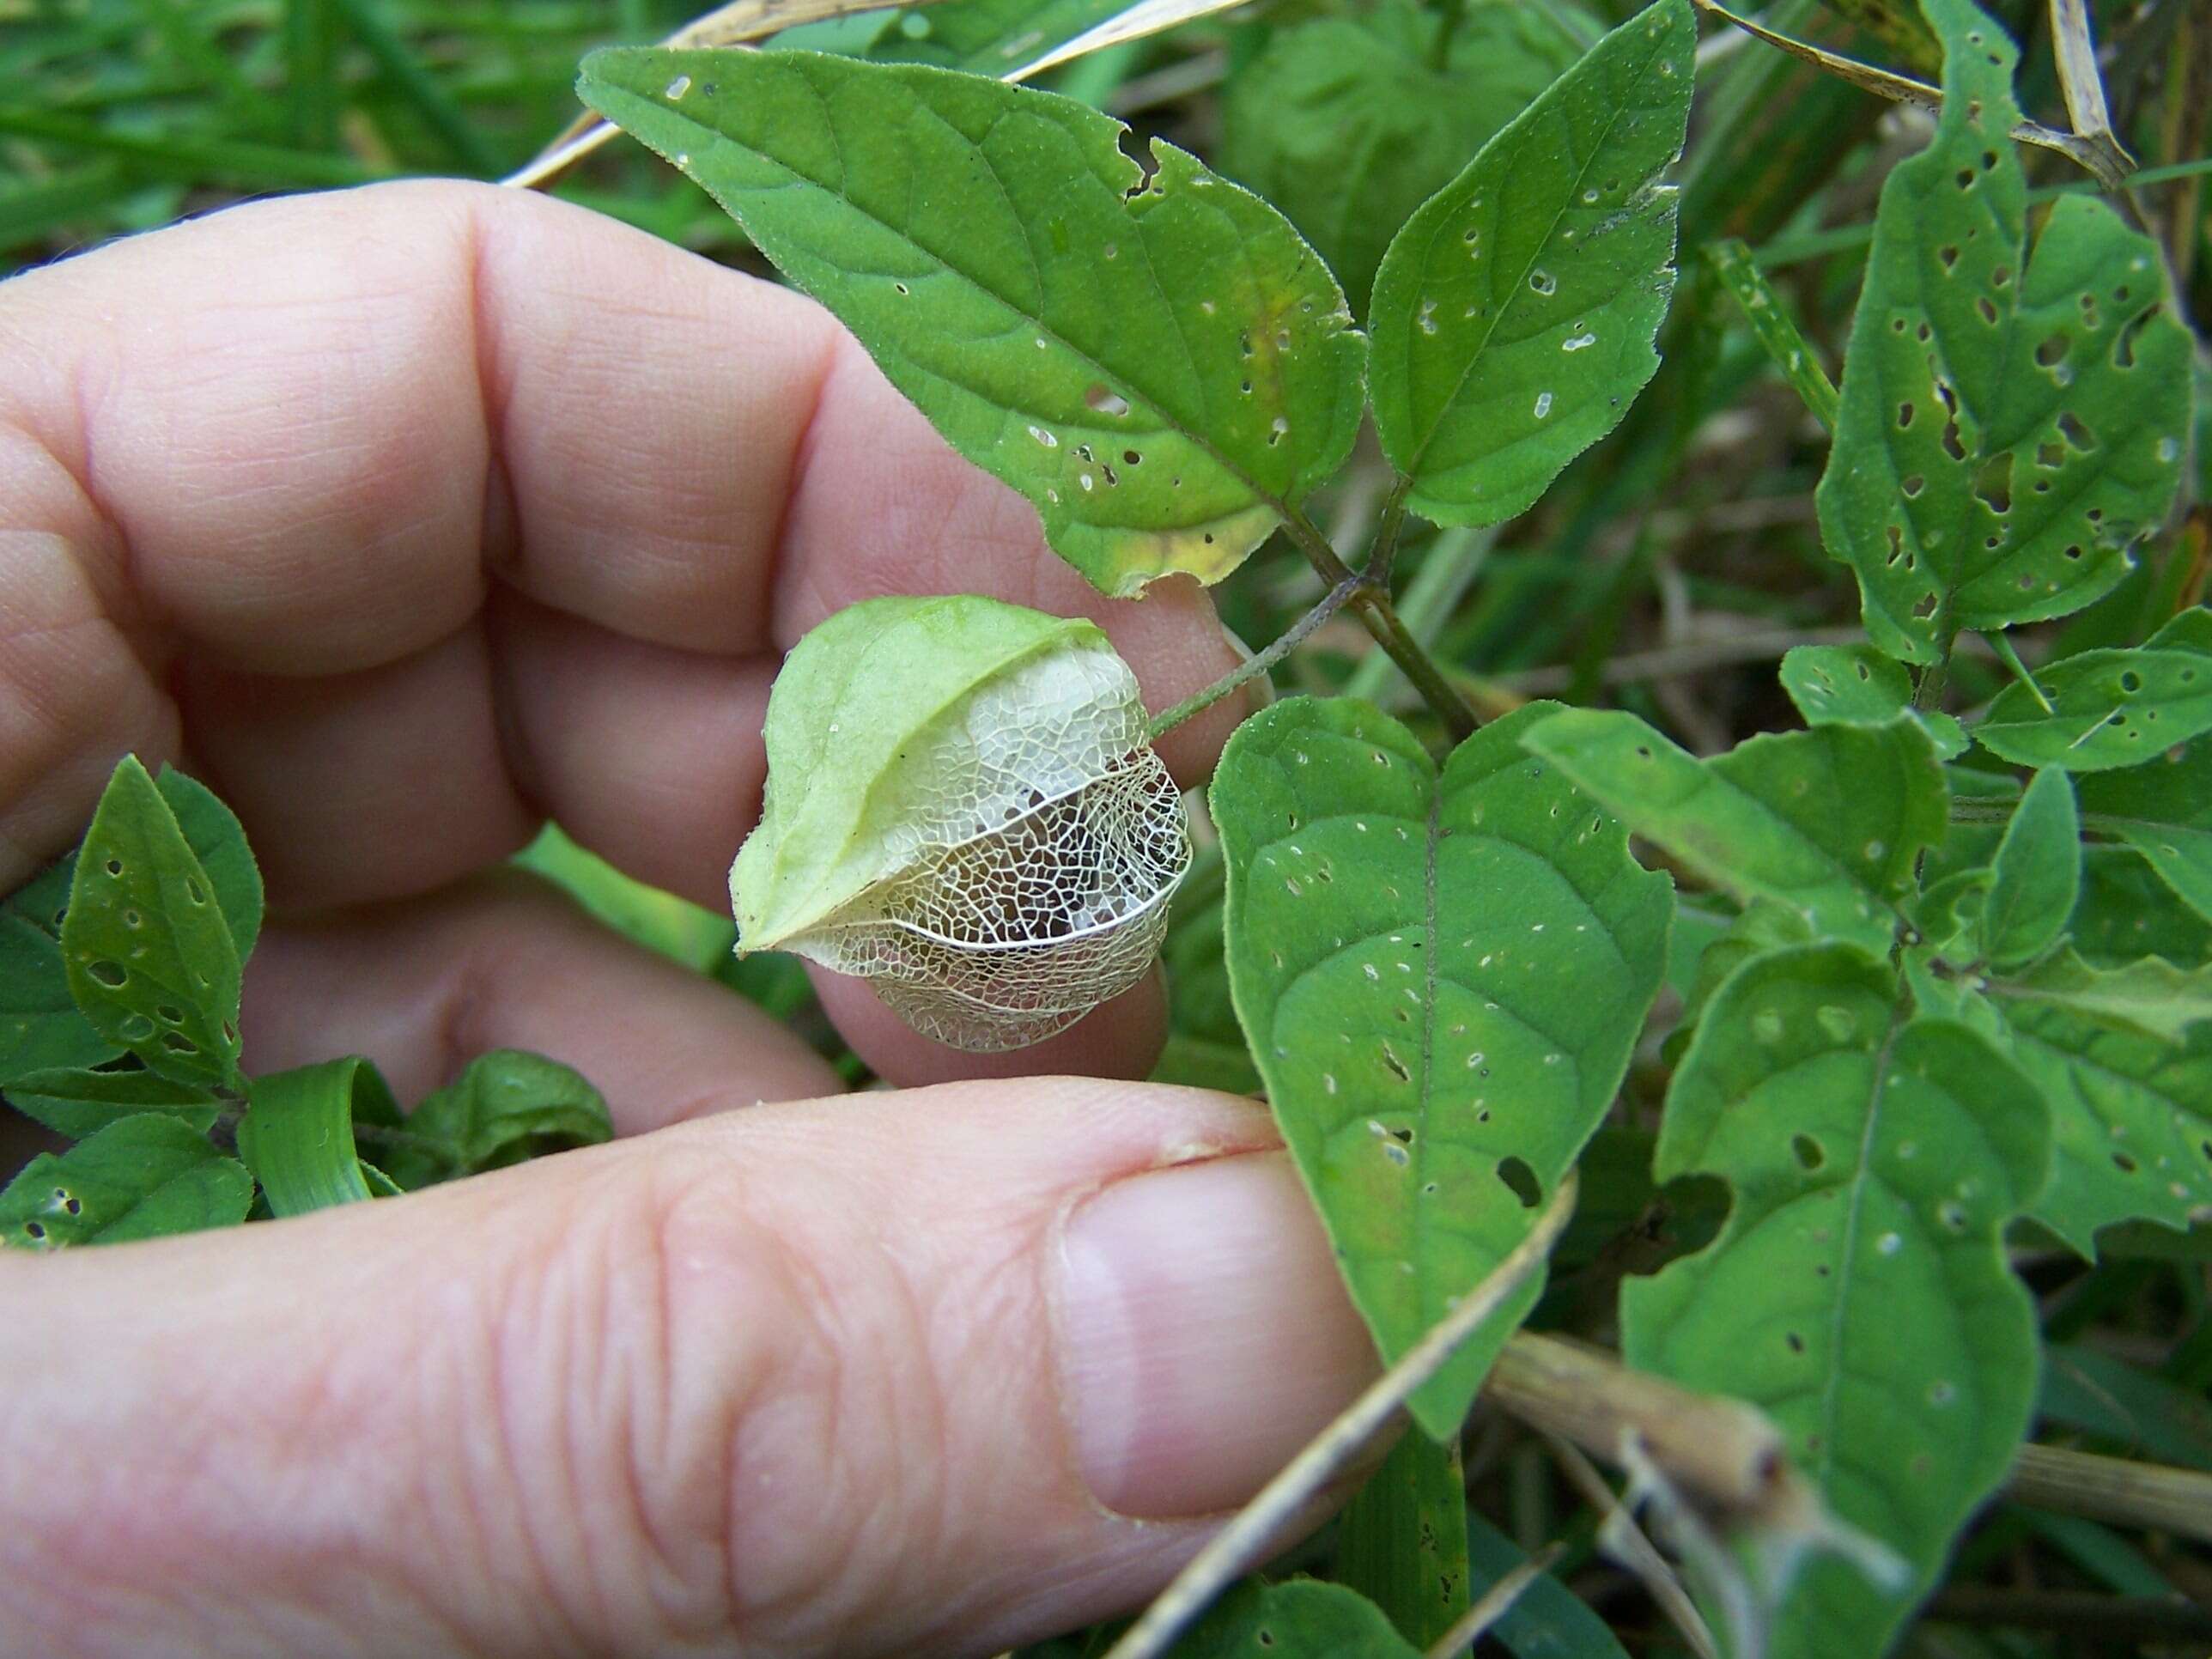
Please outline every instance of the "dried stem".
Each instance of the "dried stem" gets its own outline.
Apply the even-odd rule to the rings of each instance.
[[[1700,1659],[1720,1659],[1719,1645],[1675,1573],[1577,1446],[1559,1435],[1547,1434],[1547,1442],[1568,1479],[1604,1517],[1599,1537],[1601,1542],[1636,1577]]]
[[[1564,1544],[1553,1541],[1496,1580],[1468,1610],[1428,1651],[1425,1659],[1454,1659],[1475,1644],[1498,1620],[1507,1614],[1525,1590],[1564,1552]]]
[[[1154,1659],[1163,1654],[1228,1584],[1263,1558],[1285,1528],[1294,1521],[1388,1429],[1408,1398],[1439,1371],[1459,1347],[1504,1305],[1541,1267],[1572,1213],[1577,1182],[1571,1171],[1558,1188],[1530,1231],[1492,1273],[1282,1470],[1188,1565],[1107,1654],[1107,1659]]]
[[[2195,1471],[2031,1443],[2022,1448],[2012,1470],[2008,1494],[2015,1501],[2039,1508],[2212,1542],[2212,1475]]]
[[[1620,1463],[1624,1445],[1632,1443],[1682,1492],[1720,1518],[1753,1519],[1767,1514],[1780,1492],[1787,1467],[1783,1436],[1758,1409],[1730,1398],[1695,1393],[1652,1374],[1630,1370],[1610,1354],[1550,1336],[1523,1332],[1509,1341],[1485,1384],[1484,1399],[1533,1427],[1566,1438],[1609,1462]]]

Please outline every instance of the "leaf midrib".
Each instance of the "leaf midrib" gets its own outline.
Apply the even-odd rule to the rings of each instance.
[[[1881,1102],[1893,1050],[1905,1024],[1904,1004],[1899,1000],[1891,1006],[1889,1024],[1874,1058],[1866,1112],[1842,1233],[1838,1276],[1829,1334],[1829,1362],[1818,1406],[1821,1442],[1814,1479],[1818,1490],[1829,1492],[1840,1441],[1836,1428],[1839,1393],[1847,1368],[1842,1362],[1847,1311],[1856,1285],[1857,1244],[1866,1194],[1874,1183],[1873,1150],[1881,1112]]]
[[[1430,448],[1442,429],[1446,417],[1456,406],[1477,366],[1487,353],[1497,329],[1520,302],[1519,296],[1544,247],[1549,246],[1570,204],[1565,202],[1555,212],[1536,249],[1519,271],[1509,290],[1513,297],[1499,307],[1440,407],[1436,420],[1408,459],[1407,473],[1417,474]],[[1625,112],[1626,106],[1616,107],[1607,120],[1603,132],[1590,155],[1577,172],[1568,193],[1569,202],[1589,173],[1599,154],[1610,141],[1613,131]],[[1439,228],[1423,249],[1423,269],[1426,270],[1433,258],[1437,237],[1442,234],[1444,216],[1439,215]],[[1412,386],[1412,322],[1407,323],[1406,377],[1409,395]],[[1470,170],[1480,167],[1496,138],[1485,145],[1470,165]],[[1640,82],[1655,54],[1648,54],[1633,78]],[[1638,191],[1647,185],[1656,170],[1638,183]]]

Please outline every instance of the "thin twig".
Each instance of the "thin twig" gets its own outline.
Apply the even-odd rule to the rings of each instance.
[[[1554,1540],[1499,1577],[1468,1610],[1428,1651],[1424,1659],[1456,1659],[1510,1611],[1522,1595],[1565,1550],[1564,1543]]]
[[[1672,1569],[1580,1449],[1563,1437],[1547,1433],[1545,1439],[1563,1470],[1584,1497],[1604,1517],[1600,1534],[1601,1541],[1636,1577],[1700,1659],[1721,1659],[1717,1642]]]
[[[1337,613],[1358,590],[1359,578],[1352,574],[1328,591],[1317,603],[1271,644],[1208,686],[1152,719],[1147,728],[1149,739],[1155,743],[1168,732],[1267,672]]]
[[[1937,87],[1796,40],[1735,14],[1715,0],[1694,0],[1699,7],[1765,42],[1877,96],[1939,112],[1943,95]],[[2101,146],[2073,133],[2063,132],[2023,118],[2009,132],[2014,139],[2062,154],[2095,176],[2106,189],[2118,190],[2126,174]]]
[[[1460,1347],[1540,1268],[1572,1212],[1577,1182],[1570,1171],[1523,1240],[1436,1326],[1304,1449],[1196,1556],[1109,1651],[1106,1659],[1157,1659],[1231,1582],[1262,1558],[1277,1534],[1365,1451],[1389,1425],[1407,1399],[1437,1373]]]

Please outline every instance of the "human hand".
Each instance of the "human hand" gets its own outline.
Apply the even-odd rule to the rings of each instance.
[[[922,1042],[853,982],[820,981],[832,1018],[901,1092],[823,1101],[836,1079],[803,1044],[744,1002],[598,929],[554,894],[494,866],[550,816],[629,872],[720,908],[727,864],[758,805],[761,718],[779,652],[831,611],[878,592],[979,592],[1100,621],[1160,708],[1213,680],[1232,659],[1201,592],[1169,582],[1140,605],[1102,601],[1045,551],[1028,507],[953,455],[827,316],[802,299],[541,198],[441,184],[246,207],[30,274],[0,291],[0,891],[17,886],[72,842],[122,751],[174,762],[220,789],[260,851],[276,919],[252,961],[243,1024],[257,1070],[365,1052],[410,1099],[485,1048],[538,1048],[593,1079],[626,1138],[598,1151],[270,1226],[0,1263],[0,1330],[10,1383],[0,1429],[0,1648],[74,1654],[986,1653],[1141,1599],[1370,1374],[1373,1355],[1262,1111],[1226,1096],[1018,1073],[1142,1073],[1163,1027],[1158,984],[1146,984],[1040,1048],[983,1061]],[[1163,750],[1185,781],[1203,775],[1235,714],[1226,704],[1172,733]]]

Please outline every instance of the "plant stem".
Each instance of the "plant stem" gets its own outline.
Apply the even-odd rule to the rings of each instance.
[[[2148,1530],[2168,1532],[2202,1541],[2212,1541],[2212,1474],[2029,1443],[2021,1448],[2011,1473],[2008,1496],[2021,1504]]]
[[[1402,622],[1425,649],[1430,646],[1486,565],[1495,538],[1493,531],[1453,528],[1440,534],[1408,585],[1398,608]],[[1363,658],[1343,687],[1343,696],[1377,701],[1389,684],[1395,670],[1391,659],[1377,650]]]
[[[1392,571],[1407,512],[1407,500],[1411,489],[1411,479],[1401,477],[1395,480],[1385,497],[1379,513],[1376,530],[1362,574],[1368,582],[1386,594],[1389,590]]]
[[[1455,744],[1471,735],[1480,723],[1469,705],[1407,630],[1393,610],[1387,594],[1373,590],[1365,575],[1347,567],[1314,526],[1301,514],[1292,513],[1285,521],[1285,530],[1332,589],[1349,578],[1355,586],[1348,601],[1372,637],[1399,666],[1443,723]]]
[[[1440,75],[1449,70],[1452,40],[1465,15],[1468,0],[1448,0],[1430,54],[1431,68]]]
[[[1267,672],[1340,610],[1357,593],[1361,578],[1348,570],[1344,579],[1330,589],[1307,613],[1268,646],[1210,685],[1152,719],[1147,726],[1149,740],[1156,742],[1166,732]]]

